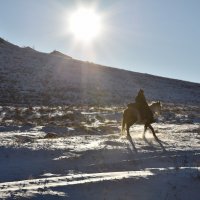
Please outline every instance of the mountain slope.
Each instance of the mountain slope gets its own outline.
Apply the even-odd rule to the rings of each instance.
[[[53,104],[123,104],[132,101],[137,92],[140,88],[144,89],[148,100],[159,100],[167,102],[199,104],[200,102],[200,84],[171,79],[155,76],[127,71],[99,65],[74,59],[57,51],[55,51],[49,54],[36,51],[29,47],[21,48],[2,39],[0,39],[0,100],[1,104],[26,104],[30,105]]]

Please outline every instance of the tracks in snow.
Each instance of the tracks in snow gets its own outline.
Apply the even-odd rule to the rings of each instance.
[[[125,178],[144,177],[152,176],[156,174],[169,173],[177,173],[185,176],[192,175],[196,172],[199,173],[200,169],[200,168],[196,167],[180,167],[178,170],[172,167],[170,168],[150,168],[143,171],[132,171],[110,172],[101,173],[81,174],[76,174],[63,176],[59,176],[43,178],[28,180],[9,182],[0,183],[0,194],[21,191],[27,192],[25,191],[32,190],[45,189],[54,187],[65,186],[75,185],[88,183],[92,183],[104,181],[120,180]]]

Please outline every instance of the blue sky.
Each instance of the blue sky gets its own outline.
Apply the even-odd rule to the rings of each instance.
[[[200,83],[200,19],[200,1],[196,0],[112,0],[81,0],[83,1],[68,0],[0,0],[0,37],[20,46],[29,46],[43,52],[50,52],[56,49],[77,59],[86,60],[104,65],[145,73],[184,80]],[[102,24],[104,30],[101,35],[89,45],[82,44],[74,41],[73,36],[69,34],[67,21],[68,13],[72,12],[80,5],[87,7],[94,6],[97,13],[103,17]]]

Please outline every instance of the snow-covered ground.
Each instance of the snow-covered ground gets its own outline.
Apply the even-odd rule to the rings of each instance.
[[[162,112],[153,126],[160,141],[155,140],[151,133],[147,132],[146,137],[143,138],[143,125],[137,125],[131,127],[131,137],[126,138],[126,135],[121,135],[121,124],[122,112],[125,107],[56,106],[21,107],[1,106],[0,110],[0,199],[102,199],[119,199],[123,200],[127,199],[178,200],[199,199],[200,179],[200,110],[199,106],[180,105],[172,104],[163,104]]]

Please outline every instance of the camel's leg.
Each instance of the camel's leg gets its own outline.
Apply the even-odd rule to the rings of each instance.
[[[127,132],[127,136],[130,136],[130,131],[129,133],[130,125],[131,124],[127,124],[126,128]]]
[[[157,137],[153,128],[150,124],[148,126],[152,132],[154,137],[157,141],[159,141],[158,137]]]
[[[132,125],[137,121],[135,120],[131,120],[133,121],[129,121],[127,124],[127,128],[126,126],[127,130],[127,136],[130,136],[130,134],[129,130]]]
[[[143,138],[145,138],[145,134],[147,130],[148,125],[146,123],[144,126]]]
[[[155,139],[161,147],[162,148],[165,153],[166,151],[166,150],[164,146],[163,146],[161,142],[156,135],[154,130],[152,126],[149,124],[148,126],[151,130]]]

